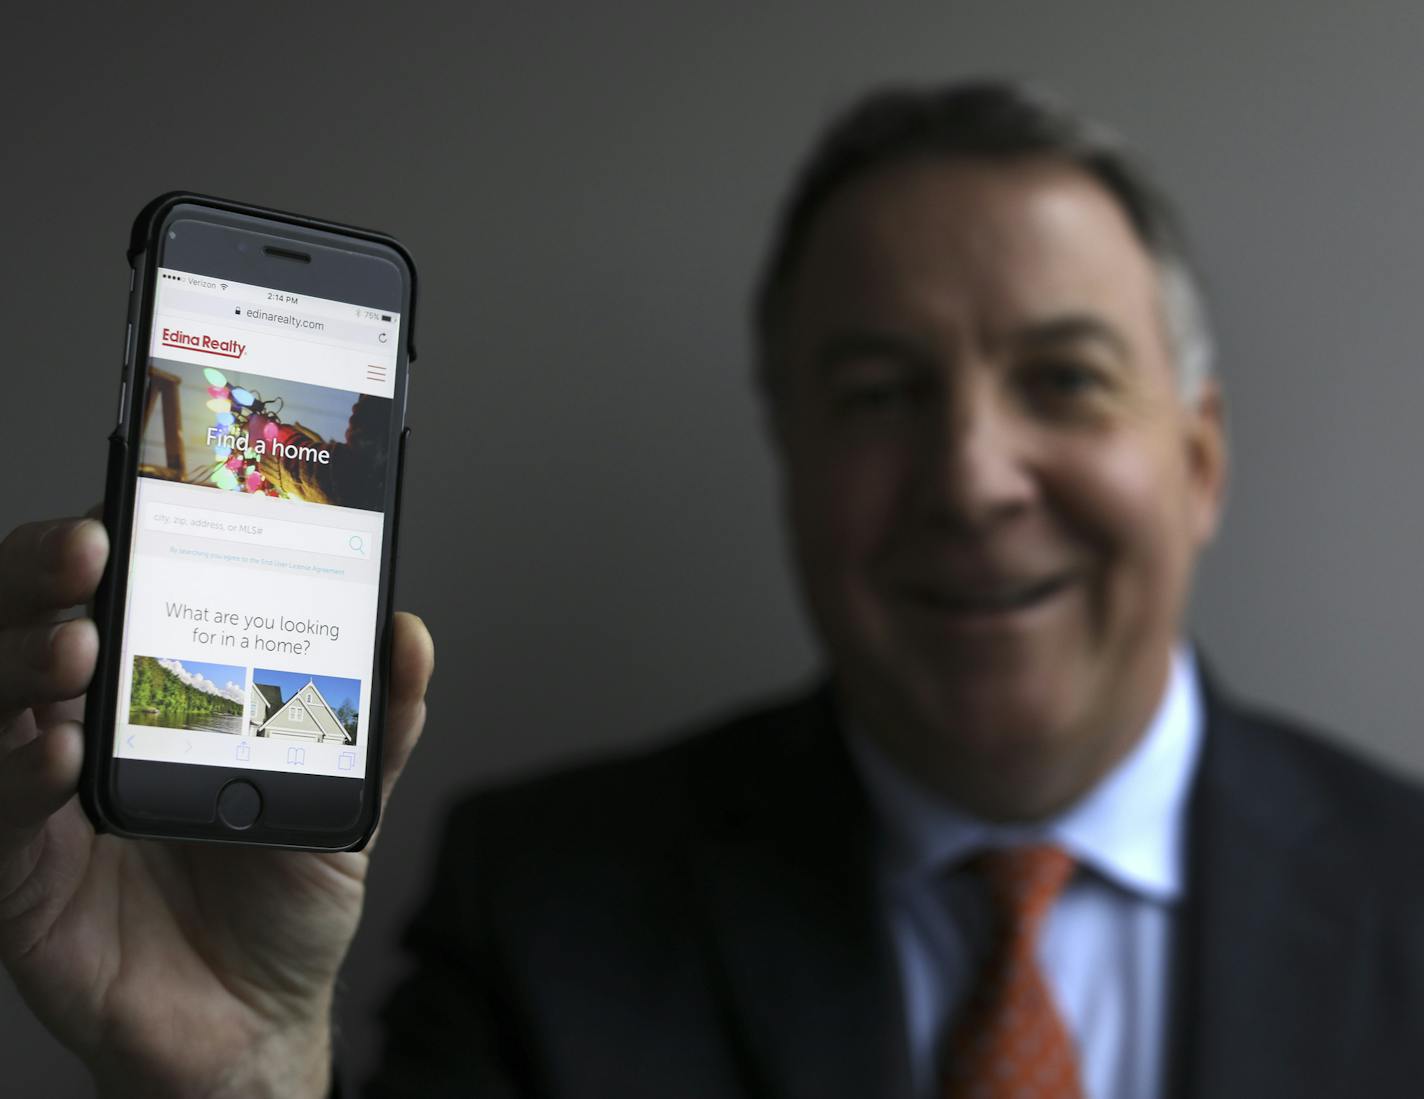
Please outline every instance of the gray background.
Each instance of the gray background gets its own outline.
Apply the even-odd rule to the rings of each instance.
[[[105,437],[114,417],[127,274],[123,254],[131,216],[153,194],[180,186],[387,229],[411,246],[422,272],[400,604],[424,615],[439,646],[427,736],[397,795],[371,877],[371,902],[343,981],[345,1061],[360,1077],[375,1053],[374,1007],[401,967],[393,940],[421,890],[440,816],[458,788],[632,743],[812,672],[815,654],[790,591],[778,524],[776,480],[749,386],[743,303],[788,171],[826,115],[872,81],[1005,73],[1038,77],[1129,133],[1180,199],[1214,291],[1236,452],[1227,527],[1201,572],[1194,628],[1228,681],[1260,699],[1340,729],[1362,748],[1417,773],[1424,769],[1414,702],[1424,595],[1418,576],[1421,294],[1424,290],[1423,15],[1417,4],[1213,3],[1171,6],[1087,4],[782,5],[750,15],[737,6],[642,3],[473,6],[449,18],[408,5],[95,7],[7,18],[0,183],[7,210],[1,523],[81,511],[100,496]],[[0,1090],[15,1096],[89,1094],[85,1074],[32,1020],[0,977]]]

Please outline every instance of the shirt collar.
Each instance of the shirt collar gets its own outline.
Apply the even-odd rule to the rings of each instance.
[[[1203,709],[1194,656],[1184,644],[1173,650],[1167,687],[1142,739],[1096,786],[1055,818],[1027,824],[997,824],[974,817],[914,780],[850,722],[846,722],[848,747],[874,808],[885,827],[890,873],[896,877],[916,878],[937,873],[984,848],[1035,842],[1054,842],[1102,876],[1135,894],[1166,901],[1180,897],[1185,877],[1184,856],[1187,800],[1200,751]]]

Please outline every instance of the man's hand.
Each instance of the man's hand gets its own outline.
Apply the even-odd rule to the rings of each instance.
[[[89,619],[61,620],[64,612],[92,598],[109,548],[104,528],[92,519],[22,525],[0,543],[0,957],[41,1022],[88,1063],[105,1096],[321,1096],[327,1087],[331,1053],[329,1019],[337,971],[356,929],[363,901],[368,853],[310,854],[96,836],[75,796],[82,756],[83,693],[94,672],[98,633]],[[396,614],[382,794],[387,796],[419,736],[425,714],[424,692],[433,668],[433,643],[418,617]]]

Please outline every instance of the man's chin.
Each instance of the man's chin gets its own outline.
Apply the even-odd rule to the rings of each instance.
[[[946,754],[1010,759],[1025,753],[1039,755],[1071,736],[1072,716],[1078,709],[1065,693],[1046,690],[1042,679],[1035,683],[923,683],[909,696],[913,701],[909,717],[928,741],[940,745]]]

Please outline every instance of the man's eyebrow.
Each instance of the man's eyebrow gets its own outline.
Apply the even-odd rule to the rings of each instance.
[[[815,352],[814,361],[818,373],[826,374],[848,361],[870,358],[896,361],[912,365],[923,363],[933,357],[928,349],[913,339],[893,333],[866,329],[841,332],[828,338]]]
[[[1012,342],[1021,347],[1030,348],[1038,346],[1079,342],[1096,342],[1104,344],[1118,357],[1124,361],[1131,361],[1131,352],[1127,341],[1116,328],[1106,321],[1091,314],[1068,314],[1025,326],[1014,335]]]

